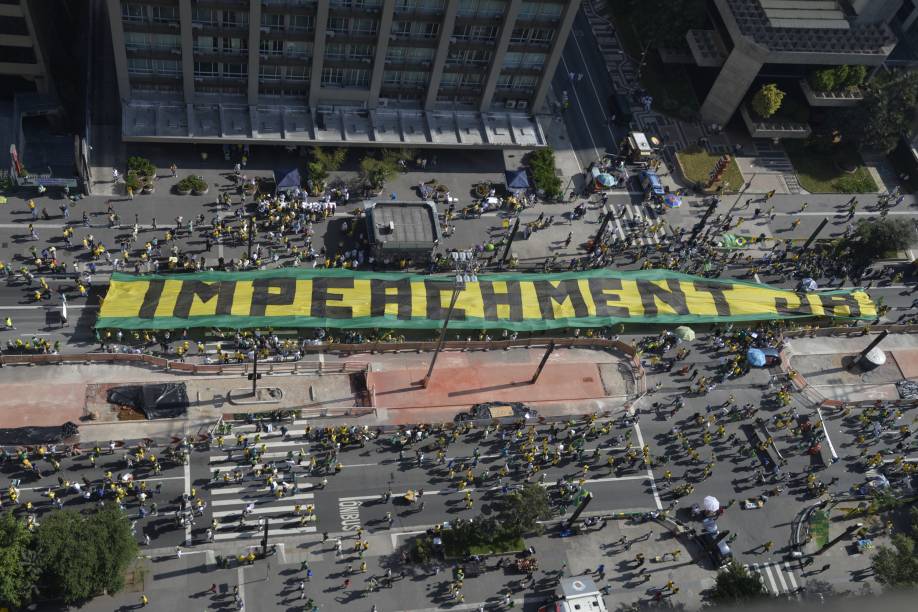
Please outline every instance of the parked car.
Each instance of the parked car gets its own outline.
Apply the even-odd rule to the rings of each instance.
[[[641,186],[645,193],[657,197],[661,197],[666,193],[658,175],[652,171],[646,170],[641,172],[639,176]]]
[[[720,568],[729,563],[733,560],[733,553],[729,546],[721,536],[706,532],[696,534],[695,538],[700,547],[708,554],[716,568]]]
[[[520,402],[485,402],[487,403],[476,404],[467,412],[457,414],[454,420],[457,422],[462,422],[472,420],[497,420],[501,422],[515,422],[538,418],[538,413]]]

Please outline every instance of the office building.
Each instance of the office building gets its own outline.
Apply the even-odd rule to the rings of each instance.
[[[750,122],[744,102],[752,87],[766,80],[799,79],[808,104],[813,107],[841,106],[856,103],[860,100],[856,92],[843,96],[824,96],[809,89],[804,78],[808,71],[816,68],[847,65],[865,65],[871,74],[884,64],[896,62],[913,65],[912,61],[902,57],[905,46],[894,55],[900,40],[915,27],[918,10],[915,0],[709,0],[710,28],[689,30],[686,37],[690,54],[689,61],[701,69],[699,81],[705,81],[708,74],[713,75],[713,84],[703,97],[700,113],[704,121],[725,126],[739,109],[755,137],[806,137],[809,133],[808,126],[792,126],[772,132]]]
[[[123,106],[123,135],[126,140],[210,141],[447,146],[537,146],[545,143],[535,114],[541,111],[580,0],[107,0],[119,92]]]

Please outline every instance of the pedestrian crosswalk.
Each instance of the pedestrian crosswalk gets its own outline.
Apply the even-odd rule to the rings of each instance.
[[[633,234],[637,245],[651,245],[660,243],[660,238],[666,234],[662,226],[651,234],[643,230],[643,227],[658,224],[660,220],[653,211],[646,207],[628,202],[624,206],[620,207],[610,203],[610,207],[613,212],[613,231],[619,239],[625,240],[628,234]]]
[[[280,431],[260,434],[258,442],[253,441],[254,426],[240,426],[233,429],[233,433],[245,433],[249,436],[250,448],[264,448],[258,465],[276,467],[276,475],[270,467],[257,473],[252,467],[244,449],[237,446],[234,434],[225,436],[223,449],[213,446],[207,461],[212,481],[209,488],[213,536],[214,541],[223,541],[262,538],[267,523],[269,537],[289,537],[316,532],[316,511],[314,485],[306,481],[309,467],[308,448],[301,440],[284,439]],[[303,430],[294,422],[292,429]]]
[[[786,561],[771,561],[773,562],[748,564],[744,567],[750,572],[759,574],[767,590],[774,595],[797,595],[799,586],[790,562]]]

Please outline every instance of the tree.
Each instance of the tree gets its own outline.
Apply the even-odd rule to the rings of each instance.
[[[762,86],[757,93],[753,96],[751,104],[754,111],[763,119],[767,119],[773,116],[780,108],[786,93],[782,91],[773,83],[769,83]]]
[[[550,199],[554,199],[562,195],[562,188],[561,181],[556,172],[554,151],[549,147],[533,151],[528,157],[528,162],[532,176],[534,185],[536,189],[542,191],[545,198]]]
[[[767,598],[768,594],[762,582],[760,575],[751,573],[742,565],[734,561],[729,564],[718,572],[714,587],[709,591],[708,596],[711,601],[721,604],[733,604]]]
[[[104,591],[115,593],[123,587],[123,574],[137,553],[137,545],[131,533],[129,518],[114,504],[108,504],[89,515],[82,515],[76,511],[63,510],[50,513],[42,522],[36,532],[34,546],[41,564],[42,575],[41,582],[43,595],[60,599],[69,604],[76,603],[97,595]]]
[[[895,587],[914,586],[918,585],[918,553],[915,540],[902,532],[893,536],[891,548],[886,546],[878,546],[876,551],[872,558],[871,563],[877,579],[880,583]]]
[[[313,160],[307,164],[310,179],[316,186],[320,192],[324,188],[324,184],[330,173],[338,170],[344,162],[347,152],[345,148],[339,147],[326,150],[316,146],[311,151]]]
[[[520,535],[540,530],[541,526],[538,521],[542,521],[551,518],[553,514],[549,498],[545,488],[536,484],[527,484],[519,490],[500,497],[495,504],[496,519],[508,532]]]
[[[643,42],[652,48],[671,47],[682,48],[687,46],[686,35],[689,29],[704,27],[707,23],[705,4],[696,0],[629,0],[628,9],[631,24]],[[650,14],[654,18],[647,18]]]
[[[888,152],[895,148],[902,134],[907,132],[915,120],[918,103],[918,73],[902,70],[883,76],[879,76],[861,88],[864,96],[862,103],[849,109],[840,110],[831,115],[837,129],[846,138],[862,147],[872,148]]]
[[[0,513],[0,607],[22,608],[30,602],[35,592],[38,579],[36,568],[31,561],[31,535],[22,521],[16,519],[11,512]]]
[[[905,250],[914,244],[918,239],[914,225],[910,220],[900,219],[881,218],[876,220],[860,220],[851,236],[846,240],[845,245],[849,251],[851,260],[856,262],[860,265],[866,266],[883,256],[886,252]]]

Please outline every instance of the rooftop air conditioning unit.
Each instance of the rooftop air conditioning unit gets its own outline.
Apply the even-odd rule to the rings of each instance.
[[[506,108],[510,109],[514,109],[516,106],[516,101],[514,100],[506,100],[505,104]]]
[[[526,109],[528,105],[528,101],[526,100],[518,100],[517,103],[516,108],[520,110],[524,110]]]

